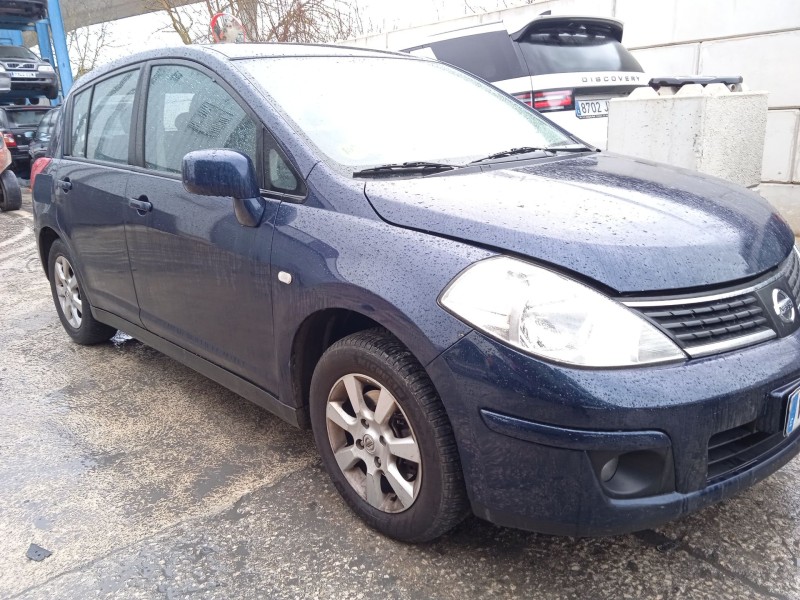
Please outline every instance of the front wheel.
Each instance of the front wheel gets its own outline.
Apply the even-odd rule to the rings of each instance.
[[[452,429],[442,404],[426,372],[414,357],[395,337],[380,328],[349,335],[329,348],[317,364],[311,383],[311,422],[317,446],[334,485],[350,506],[367,524],[384,534],[403,541],[422,542],[436,538],[458,524],[468,512],[462,472]]]
[[[84,345],[92,345],[107,341],[115,334],[117,330],[94,319],[87,299],[82,292],[83,285],[74,266],[74,261],[64,243],[60,240],[56,240],[50,250],[48,262],[48,272],[50,276],[51,289],[57,312],[65,330],[75,342]]]

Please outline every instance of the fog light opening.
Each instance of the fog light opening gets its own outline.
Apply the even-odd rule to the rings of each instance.
[[[674,476],[671,462],[671,453],[660,450],[639,450],[628,452],[618,453],[603,452],[593,453],[592,460],[596,475],[603,490],[608,496],[615,498],[635,498],[663,493],[674,488]]]

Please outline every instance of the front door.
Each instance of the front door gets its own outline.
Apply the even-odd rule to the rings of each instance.
[[[147,329],[269,390],[272,386],[269,377],[274,362],[269,254],[275,210],[269,211],[259,227],[243,227],[235,217],[231,198],[199,196],[185,191],[180,176],[183,155],[193,150],[228,147],[245,153],[259,166],[257,145],[259,126],[232,94],[199,69],[183,64],[164,64],[151,67],[148,97],[145,102],[144,171],[130,175],[125,196],[134,201],[127,214],[126,228],[132,271],[139,303],[141,319]]]

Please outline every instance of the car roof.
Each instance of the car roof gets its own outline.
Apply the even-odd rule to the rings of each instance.
[[[77,81],[70,92],[71,95],[92,84],[101,77],[134,64],[150,60],[173,59],[188,59],[204,64],[209,68],[222,67],[222,63],[230,63],[237,60],[267,58],[300,57],[316,56],[321,57],[363,57],[386,58],[420,59],[407,54],[384,50],[378,50],[336,45],[320,44],[272,43],[234,43],[229,44],[189,45],[148,50],[117,59],[92,71]]]
[[[354,56],[358,57],[365,56],[384,57],[388,55],[407,57],[407,55],[386,50],[380,50],[328,44],[269,43],[234,43],[230,44],[198,45],[193,47],[202,51],[220,54],[232,60],[257,58],[298,56]]]

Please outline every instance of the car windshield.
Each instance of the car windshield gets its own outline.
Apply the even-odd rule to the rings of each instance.
[[[48,112],[48,108],[44,110],[7,110],[6,112],[10,127],[38,126],[43,117]]]
[[[438,62],[400,58],[345,57],[284,57],[240,61],[252,77],[322,152],[336,162],[349,167],[420,161],[435,161],[456,164],[521,146],[548,147],[577,143],[527,107],[469,75]]]
[[[38,60],[37,56],[25,47],[17,46],[0,45],[0,59],[13,59]]]

